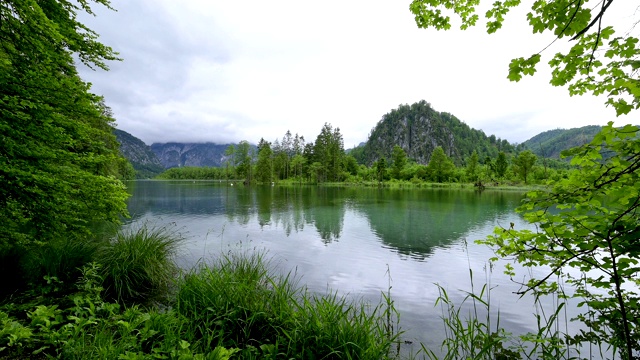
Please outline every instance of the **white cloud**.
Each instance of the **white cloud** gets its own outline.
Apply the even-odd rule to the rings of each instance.
[[[509,59],[541,50],[553,39],[531,35],[520,13],[506,23],[504,29],[489,37],[481,27],[465,32],[456,30],[448,32],[417,29],[406,3],[387,0],[326,1],[321,3],[294,1],[265,2],[250,0],[239,2],[222,1],[116,0],[111,3],[119,12],[98,11],[98,17],[84,21],[100,33],[104,42],[121,52],[124,62],[111,64],[111,72],[83,72],[83,76],[94,84],[94,91],[105,95],[117,118],[118,126],[147,142],[190,141],[234,142],[245,139],[255,143],[262,137],[270,141],[281,138],[287,130],[313,141],[326,121],[341,129],[347,148],[366,140],[367,135],[384,114],[404,103],[410,104],[423,99],[431,103],[436,110],[450,112],[473,127],[513,142],[521,142],[544,130],[606,123],[614,118],[614,110],[603,108],[604,99],[570,98],[565,89],[556,89],[548,85],[548,71],[515,84],[506,79]],[[550,55],[562,45],[555,44],[546,52]]]

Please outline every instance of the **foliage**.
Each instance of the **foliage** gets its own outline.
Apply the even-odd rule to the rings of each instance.
[[[320,133],[317,138],[313,148],[313,160],[321,165],[319,181],[339,181],[339,175],[342,173],[343,159],[345,155],[343,140],[339,128],[333,128],[331,124],[325,123]]]
[[[283,358],[293,359],[322,358],[391,359],[391,348],[399,334],[394,322],[397,315],[390,297],[383,293],[383,301],[377,306],[351,301],[333,294],[323,296],[311,295],[288,276],[275,276],[267,267],[262,255],[242,255],[228,254],[211,266],[203,266],[188,273],[177,284],[177,299],[147,308],[105,302],[101,265],[91,263],[84,267],[75,291],[70,296],[54,292],[44,297],[19,296],[18,302],[0,305],[0,357],[4,358],[125,359],[178,359]]]
[[[476,151],[474,150],[471,156],[468,160],[468,162],[465,170],[466,172],[467,181],[476,182],[478,181],[478,170],[479,172],[478,165],[478,155]]]
[[[376,179],[380,182],[384,181],[386,176],[387,168],[386,159],[382,156],[374,165],[376,175]]]
[[[395,145],[392,151],[392,174],[394,178],[399,179],[402,171],[407,163],[407,156],[405,151],[399,146]]]
[[[513,160],[514,170],[517,173],[521,176],[526,184],[528,175],[532,172],[534,164],[536,163],[537,159],[536,155],[534,155],[530,150],[525,150],[517,155]]]
[[[263,139],[261,139],[258,145],[258,159],[256,165],[256,179],[258,182],[267,183],[271,182],[273,177],[273,152],[271,148],[271,144]]]
[[[436,147],[433,152],[427,166],[427,172],[430,179],[437,182],[442,182],[449,181],[450,177],[452,176],[455,169],[455,165],[451,160],[444,152],[443,147]]]
[[[589,307],[578,319],[588,325],[588,329],[574,337],[574,341],[601,341],[617,348],[623,358],[631,358],[633,354],[640,355],[640,298],[635,290],[640,286],[638,259],[640,252],[637,241],[640,236],[640,227],[638,221],[638,210],[640,206],[640,141],[637,136],[639,128],[629,125],[616,130],[611,122],[589,144],[567,151],[564,155],[573,157],[572,164],[578,166],[578,170],[570,173],[568,178],[559,180],[550,191],[539,190],[528,193],[526,202],[518,209],[529,222],[537,224],[538,231],[507,229],[497,229],[495,235],[483,242],[495,246],[498,256],[509,257],[527,266],[547,266],[548,274],[540,279],[532,279],[526,284],[527,288],[543,292],[557,288],[557,283],[547,281],[553,276],[560,276],[576,289],[573,296],[582,298],[582,304]]]
[[[602,19],[614,1],[592,1],[555,0],[534,2],[526,17],[534,33],[551,32],[558,39],[568,39],[574,41],[569,51],[556,53],[548,63],[552,70],[552,78],[550,82],[553,86],[567,86],[570,95],[581,95],[587,93],[607,95],[606,104],[612,106],[618,115],[625,114],[640,107],[640,84],[637,78],[637,73],[640,68],[640,45],[638,40],[623,28],[622,35],[616,35],[614,26],[603,26]],[[424,28],[449,29],[451,25],[450,15],[455,14],[461,19],[461,30],[475,25],[479,17],[476,13],[476,7],[480,4],[480,0],[469,0],[457,2],[448,0],[413,0],[410,7],[418,26]],[[501,28],[507,14],[511,9],[521,5],[520,1],[495,1],[485,15],[487,32],[492,34]],[[523,75],[533,75],[536,71],[536,66],[541,60],[541,51],[530,56],[511,59],[508,78],[513,81],[519,81]]]
[[[175,180],[218,180],[227,179],[227,169],[223,169],[214,167],[180,167],[178,168],[172,168],[165,171],[157,176],[158,179]]]
[[[13,246],[29,247],[63,237],[89,233],[92,223],[100,221],[117,221],[126,211],[125,201],[127,194],[121,182],[117,180],[120,158],[111,125],[113,121],[99,98],[89,92],[90,85],[80,79],[75,68],[74,56],[87,65],[105,68],[104,61],[116,59],[113,51],[95,40],[97,35],[77,21],[79,11],[91,12],[90,2],[84,2],[82,7],[59,1],[11,1],[0,2],[0,132],[2,136],[0,151],[0,216],[4,223],[0,230],[0,251],[6,251]],[[108,1],[100,0],[96,3],[108,6]]]
[[[11,316],[25,306],[13,304],[4,305],[0,313],[0,355],[4,358],[53,358],[76,359],[98,358],[121,359],[149,359],[168,358],[191,359],[215,359],[226,360],[239,350],[215,346],[199,353],[186,339],[182,330],[187,319],[181,318],[171,310],[159,311],[155,309],[144,311],[136,306],[127,308],[103,300],[99,265],[89,264],[83,268],[81,281],[77,285],[76,292],[51,304],[36,303],[27,306],[27,316]]]
[[[252,178],[253,155],[250,144],[246,141],[241,141],[235,148],[235,153],[234,157],[236,173],[238,177],[243,178],[249,183],[251,182]]]
[[[249,357],[252,352],[258,357],[308,358],[312,357],[363,358],[386,358],[397,334],[389,333],[381,315],[386,311],[393,311],[392,304],[387,301],[388,308],[376,307],[372,311],[363,304],[352,303],[334,294],[323,296],[311,296],[302,288],[296,286],[295,280],[287,276],[276,276],[270,273],[262,255],[231,255],[221,257],[213,266],[204,266],[191,272],[184,277],[174,308],[183,316],[193,320],[186,330],[190,339],[195,339],[194,345],[207,347],[213,344],[242,349],[241,356]]]
[[[536,155],[543,158],[547,158],[560,159],[561,152],[569,149],[589,143],[597,133],[601,131],[602,127],[593,125],[578,128],[566,129],[556,129],[543,132],[522,143],[526,149],[530,150]]]
[[[182,239],[175,231],[165,227],[154,228],[144,225],[133,229],[119,231],[109,243],[100,248],[97,254],[97,260],[101,265],[101,276],[104,282],[105,294],[107,298],[114,299],[121,303],[144,302],[166,296],[174,278],[177,273],[177,269],[173,258]]]
[[[500,152],[497,157],[495,163],[495,170],[496,174],[499,178],[503,178],[506,174],[509,165],[507,159],[506,155],[504,152]]]
[[[402,148],[410,159],[420,164],[426,165],[435,147],[441,146],[457,165],[461,165],[476,150],[481,158],[488,156],[495,157],[498,151],[512,152],[515,148],[506,141],[493,136],[487,137],[482,131],[473,129],[450,113],[435,111],[427,101],[422,101],[409,105],[400,105],[386,114],[382,118],[371,131],[365,144],[360,148],[351,151],[358,161],[369,166],[381,157],[393,160],[393,149],[396,145]]]
[[[491,296],[492,288],[490,282],[484,284],[478,293],[474,288],[473,281],[473,272],[469,270],[471,285],[471,291],[467,292],[460,303],[456,303],[443,286],[437,284],[439,295],[436,301],[436,306],[441,306],[445,337],[442,345],[440,354],[422,344],[421,349],[428,359],[441,359],[445,360],[464,359],[485,360],[556,359],[576,359],[575,355],[580,353],[580,345],[569,345],[564,342],[564,334],[559,331],[562,320],[567,321],[561,315],[566,305],[563,293],[553,294],[558,305],[553,309],[546,309],[539,298],[534,299],[536,312],[532,315],[536,318],[537,331],[518,335],[507,332],[501,325],[501,315],[499,309],[496,310]]]

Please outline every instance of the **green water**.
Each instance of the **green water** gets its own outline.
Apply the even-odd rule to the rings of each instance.
[[[453,189],[402,189],[311,187],[250,187],[201,181],[139,181],[128,184],[132,195],[128,203],[133,223],[148,222],[174,227],[187,237],[178,261],[185,268],[228,251],[266,251],[277,271],[294,273],[313,292],[333,291],[377,303],[390,286],[393,299],[401,314],[401,327],[407,331],[402,339],[414,343],[405,345],[403,351],[417,351],[419,341],[435,347],[443,339],[440,309],[434,306],[438,293],[435,282],[447,288],[454,299],[462,299],[464,295],[460,290],[470,290],[469,268],[480,286],[487,280],[495,287],[492,294],[499,304],[502,325],[515,332],[533,330],[532,303],[511,294],[519,288],[499,270],[489,271],[487,261],[493,255],[492,250],[472,242],[490,234],[496,226],[508,226],[512,221],[517,228],[529,226],[513,211],[523,197],[521,192]]]

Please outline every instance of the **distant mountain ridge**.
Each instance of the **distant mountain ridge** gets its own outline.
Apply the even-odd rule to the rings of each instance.
[[[556,129],[543,132],[531,138],[523,143],[524,147],[541,157],[551,158],[560,159],[560,153],[564,150],[583,145],[590,142],[597,133],[601,131],[602,127],[595,125],[583,126],[585,127],[566,129]]]
[[[160,160],[152,150],[143,141],[127,132],[119,129],[114,129],[113,132],[117,140],[120,144],[120,152],[132,165],[136,172],[136,178],[150,178],[164,171],[165,169]]]
[[[227,158],[224,154],[230,144],[200,143],[186,143],[171,142],[167,143],[153,143],[150,147],[160,160],[164,168],[168,168],[188,166],[199,167],[222,167]]]

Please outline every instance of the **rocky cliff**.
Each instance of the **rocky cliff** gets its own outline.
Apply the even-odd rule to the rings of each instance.
[[[184,166],[205,167],[222,167],[226,159],[224,153],[230,144],[225,144],[221,145],[212,143],[171,143],[155,143],[151,145],[151,149],[161,161],[162,165],[166,168],[180,167]]]
[[[164,171],[164,167],[155,153],[151,151],[150,147],[138,138],[122,130],[114,129],[114,133],[120,145],[120,150],[122,154],[132,165],[136,171],[136,178],[150,178]]]
[[[451,114],[436,111],[424,100],[410,105],[402,105],[386,114],[382,118],[372,130],[367,141],[360,151],[354,151],[358,156],[358,160],[365,164],[370,165],[382,157],[390,160],[393,147],[397,145],[404,149],[408,157],[421,164],[427,164],[433,151],[437,146],[441,146],[446,154],[458,165],[462,165],[464,161],[475,149],[482,160],[487,156],[496,157],[499,151],[511,152],[515,149],[508,141],[499,139],[494,136],[486,136],[484,132],[471,128]]]

